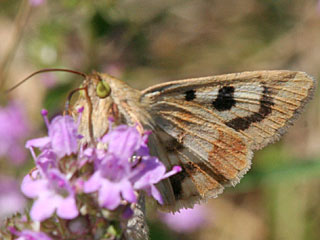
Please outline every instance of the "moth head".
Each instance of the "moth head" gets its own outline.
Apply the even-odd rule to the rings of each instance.
[[[130,95],[133,90],[124,82],[108,74],[104,73],[102,73],[94,72],[94,73],[88,76],[88,86],[90,94],[93,94],[100,99],[104,99],[109,97],[115,101],[128,97],[128,95]]]
[[[79,131],[84,135],[86,140],[93,142],[94,137],[99,137],[108,129],[107,123],[109,122],[104,120],[110,115],[110,108],[112,111],[113,102],[111,96],[111,89],[117,87],[117,85],[111,86],[110,82],[113,82],[113,78],[106,74],[102,74],[95,72],[88,74],[68,69],[53,68],[49,69],[42,69],[31,74],[17,84],[5,91],[9,93],[34,76],[46,72],[66,72],[82,76],[84,80],[80,86],[70,91],[65,102],[65,114],[69,114],[77,117],[79,112],[78,113],[77,109],[84,107],[79,127]],[[93,129],[92,121],[99,122],[98,126],[100,126]],[[79,94],[77,98],[73,98],[77,92]]]
[[[96,72],[93,72],[93,73],[87,76],[85,80],[81,86],[82,88],[86,89],[86,90],[90,96],[91,97],[100,99],[104,99],[110,96],[112,91],[112,87],[110,83],[112,82],[113,77],[109,76],[109,75]]]
[[[80,89],[80,95],[83,97],[87,98],[87,100],[92,99],[90,100],[97,101],[102,100],[108,98],[111,94],[111,89],[110,81],[107,81],[107,78],[103,75],[106,75],[97,72],[93,72],[92,74],[87,75],[85,79],[78,89]]]

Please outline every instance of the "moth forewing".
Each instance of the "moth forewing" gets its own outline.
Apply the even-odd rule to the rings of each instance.
[[[283,71],[255,71],[176,81],[160,84],[142,91],[141,101],[150,102],[149,110],[157,125],[163,130],[179,142],[180,146],[169,157],[175,164],[180,163],[185,170],[179,175],[170,179],[171,183],[183,193],[189,191],[186,189],[201,185],[200,178],[196,178],[195,174],[205,173],[223,186],[235,185],[251,166],[252,150],[259,149],[278,139],[285,131],[312,95],[314,91],[316,83],[314,79],[303,72]],[[204,190],[198,186],[198,198],[185,196],[175,192],[175,198],[178,206],[184,205],[189,207],[190,199],[194,202],[205,200],[207,195],[215,196],[222,187],[218,185],[213,189],[208,190],[213,194],[204,194]],[[184,148],[188,149],[197,158],[189,158],[181,154]]]
[[[176,81],[162,84],[149,88],[142,92],[142,101],[147,101],[151,102],[151,112],[157,113],[159,109],[163,110],[167,108],[173,109],[177,108],[189,113],[198,113],[209,120],[224,124],[245,136],[246,140],[252,142],[252,149],[259,149],[279,138],[280,135],[284,133],[287,127],[297,115],[312,95],[316,84],[314,79],[303,72],[283,71],[255,71],[202,78]]]
[[[161,184],[159,188],[165,200],[165,209],[176,211],[183,207],[192,207],[194,203],[200,202],[221,193],[224,186],[235,185],[251,166],[252,150],[259,149],[278,139],[292,122],[313,94],[316,82],[313,78],[302,72],[286,71],[254,71],[175,81],[161,84],[148,88],[141,92],[130,87],[125,83],[106,74],[97,74],[88,78],[86,83],[92,104],[92,113],[84,114],[83,119],[92,118],[93,131],[95,136],[102,136],[107,130],[108,115],[115,115],[115,111],[109,111],[114,105],[118,110],[116,118],[121,122],[132,125],[138,124],[139,130],[152,130],[152,135],[149,142],[151,152],[159,157],[170,170],[173,165],[180,165],[184,170]],[[111,86],[111,93],[107,100],[98,98],[95,94],[95,89],[98,81],[105,81]],[[81,129],[87,134],[86,127],[89,122],[85,120]],[[88,100],[78,100],[80,105]]]

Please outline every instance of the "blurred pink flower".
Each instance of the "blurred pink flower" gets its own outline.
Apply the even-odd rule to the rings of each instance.
[[[11,102],[5,107],[0,107],[0,157],[6,157],[15,164],[19,164],[23,163],[26,159],[27,153],[24,148],[23,143],[26,138],[30,133],[30,126],[25,114],[23,110],[23,107],[16,102]]]
[[[50,73],[45,73],[41,78],[41,80],[44,86],[50,89],[51,88],[55,87],[57,85],[58,81],[57,77],[52,73],[48,72]]]
[[[33,6],[38,6],[44,3],[46,1],[44,0],[29,0],[29,3]]]
[[[175,231],[181,233],[189,233],[194,231],[201,227],[206,223],[207,219],[207,211],[205,206],[201,205],[195,205],[193,209],[181,209],[180,212],[172,213],[165,213],[160,215],[161,220],[170,228]]]
[[[109,74],[118,78],[121,78],[124,72],[124,68],[121,63],[113,63],[109,64],[107,66],[103,67],[103,72],[105,72]]]
[[[24,209],[26,203],[26,199],[25,199],[20,191],[20,189],[19,185],[16,180],[10,177],[2,176],[0,176],[0,219],[3,219],[8,216]]]

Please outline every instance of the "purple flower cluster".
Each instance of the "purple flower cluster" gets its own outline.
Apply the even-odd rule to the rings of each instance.
[[[149,155],[147,144],[148,134],[141,136],[135,127],[129,127],[125,125],[121,125],[111,131],[102,138],[101,142],[108,144],[108,151],[103,154],[100,158],[96,158],[96,170],[89,180],[84,183],[84,192],[89,193],[99,191],[99,202],[100,206],[113,210],[119,206],[122,200],[133,203],[137,201],[135,191],[143,189],[150,195],[152,195],[159,203],[163,203],[160,193],[154,185],[164,179],[180,171],[180,167],[174,167],[171,171],[167,173],[164,165],[156,158]]]
[[[35,199],[30,212],[31,218],[35,221],[42,221],[49,218],[54,214],[63,219],[73,219],[80,214],[79,210],[85,203],[81,201],[79,196],[87,195],[96,199],[97,204],[103,209],[114,210],[121,206],[128,206],[132,203],[136,203],[138,192],[142,189],[155,198],[158,202],[162,203],[161,195],[154,184],[182,170],[177,166],[167,173],[165,166],[155,157],[150,156],[147,145],[148,133],[141,135],[136,128],[122,125],[109,129],[108,133],[100,139],[96,140],[98,144],[105,145],[108,149],[99,149],[88,144],[80,144],[81,135],[77,132],[77,125],[71,116],[57,116],[50,123],[47,117],[47,111],[42,111],[48,130],[48,136],[30,140],[25,145],[29,148],[36,164],[36,169],[26,175],[22,183],[22,192],[27,196]],[[79,171],[86,166],[91,166],[90,171]],[[35,148],[39,149],[40,153],[36,155]]]

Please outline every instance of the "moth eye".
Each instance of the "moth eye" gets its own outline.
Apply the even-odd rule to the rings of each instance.
[[[109,96],[111,92],[111,88],[110,88],[109,84],[103,81],[100,81],[97,86],[96,91],[97,94],[99,98],[105,98]]]

